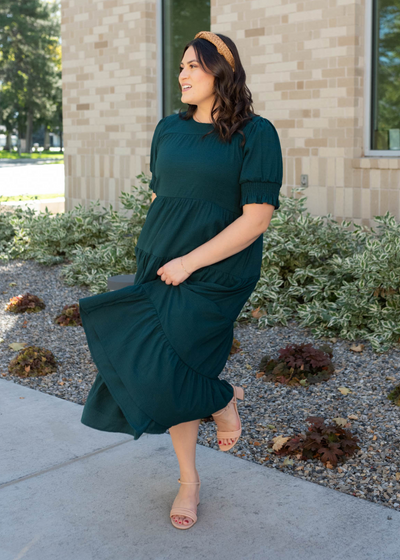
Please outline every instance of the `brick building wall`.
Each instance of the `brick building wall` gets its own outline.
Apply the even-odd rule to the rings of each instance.
[[[315,215],[331,213],[336,220],[347,219],[373,226],[372,217],[389,211],[400,221],[400,157],[364,157],[364,80],[365,0],[321,0],[299,1],[279,0],[211,0],[211,31],[229,35],[236,43],[246,71],[248,85],[253,95],[255,111],[274,122],[280,136],[284,161],[283,194],[290,195],[292,186],[300,185],[300,174],[308,174],[309,186],[305,192],[308,210]],[[151,138],[157,122],[157,82],[156,1],[116,0],[93,1],[85,0],[62,0],[63,94],[65,158],[66,164],[66,209],[97,199],[118,209],[118,194],[136,182],[135,176],[143,171],[149,175],[149,155]]]
[[[138,181],[134,177],[143,171],[149,173],[149,147],[153,131],[157,122],[156,107],[156,60],[155,1],[105,0],[62,0],[63,108],[66,210],[70,210],[79,203],[88,207],[88,201],[99,199],[102,205],[112,204],[117,210],[122,207],[117,197],[123,191],[130,191],[131,185]]]

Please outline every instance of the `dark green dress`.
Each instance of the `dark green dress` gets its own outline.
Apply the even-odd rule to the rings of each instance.
[[[90,351],[99,371],[83,409],[81,423],[99,430],[128,433],[137,439],[144,433],[160,434],[176,424],[206,417],[226,406],[233,396],[233,387],[226,381],[218,378],[226,363],[233,343],[233,324],[259,280],[262,256],[263,234],[242,251],[211,265],[198,269],[179,285],[166,284],[157,274],[157,270],[168,261],[186,254],[214,237],[242,214],[242,205],[250,203],[269,203],[279,208],[278,196],[282,181],[282,156],[278,134],[269,119],[256,115],[242,129],[246,137],[246,146],[240,147],[243,136],[236,131],[230,144],[220,140],[211,123],[199,123],[192,119],[185,121],[176,113],[159,120],[154,133],[150,153],[151,189],[158,195],[151,204],[136,247],[137,269],[134,286],[79,299],[80,312]]]

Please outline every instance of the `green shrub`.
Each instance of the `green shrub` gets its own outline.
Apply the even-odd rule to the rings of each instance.
[[[253,321],[252,309],[258,307],[264,311],[256,315],[259,327],[277,324],[287,325],[290,319],[298,319],[300,327],[310,327],[315,337],[331,337],[336,336],[350,340],[361,338],[369,340],[374,351],[384,352],[400,341],[400,224],[388,213],[374,218],[378,225],[377,230],[346,221],[339,223],[332,219],[332,215],[312,217],[305,209],[306,196],[298,199],[282,196],[281,207],[275,212],[270,225],[264,236],[262,268],[260,280],[238,319],[246,318]],[[293,191],[302,191],[303,187],[296,187]],[[353,230],[347,229],[352,224]]]
[[[87,285],[92,293],[107,292],[107,278],[114,275],[135,273],[136,269],[136,260],[134,249],[144,223],[151,200],[151,193],[146,185],[150,180],[143,174],[139,174],[142,185],[132,187],[133,193],[123,193],[120,197],[124,210],[120,212],[113,209],[112,205],[108,208],[99,209],[100,201],[91,202],[88,209],[79,204],[71,211],[53,215],[47,210],[39,213],[30,208],[15,208],[14,213],[0,214],[0,260],[21,259],[32,259],[44,265],[67,263],[61,272],[67,285]]]
[[[256,321],[260,327],[278,324],[287,325],[292,318],[298,320],[301,327],[309,327],[315,337],[339,337],[353,341],[359,338],[369,340],[373,349],[378,352],[383,352],[400,342],[400,225],[389,213],[374,218],[379,225],[376,229],[345,221],[338,223],[330,215],[313,217],[305,208],[306,197],[280,196],[281,206],[274,214],[268,229],[264,234],[261,276],[254,291],[238,316],[237,321]],[[52,215],[48,211],[37,214],[34,210],[17,208],[13,213],[0,213],[0,259],[33,259],[45,265],[66,263],[62,271],[66,283],[70,285],[87,285],[93,294],[107,291],[107,278],[114,275],[135,273],[136,269],[135,247],[147,214],[152,194],[147,187],[149,180],[143,173],[137,176],[142,184],[130,193],[123,193],[120,197],[124,210],[131,212],[130,217],[122,212],[114,211],[112,206],[98,210],[99,202],[91,202],[88,210],[79,205],[67,213]],[[304,191],[303,187],[292,188],[293,193]]]

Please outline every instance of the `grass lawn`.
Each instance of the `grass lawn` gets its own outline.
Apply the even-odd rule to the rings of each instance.
[[[29,153],[21,153],[20,158],[17,151],[11,153],[3,149],[4,150],[0,150],[0,159],[10,159],[14,160],[23,159],[54,159],[54,163],[62,163],[64,159],[64,152],[45,151]]]
[[[0,196],[0,203],[10,201],[18,201],[33,200],[48,199],[53,198],[64,197],[64,193],[54,194],[53,192],[52,194],[30,195],[4,196]]]

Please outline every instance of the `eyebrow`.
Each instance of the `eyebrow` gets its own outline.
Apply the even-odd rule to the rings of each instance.
[[[189,60],[187,64],[191,63],[192,62],[199,62],[195,59],[194,59],[190,61]],[[182,62],[179,64],[182,65]]]

